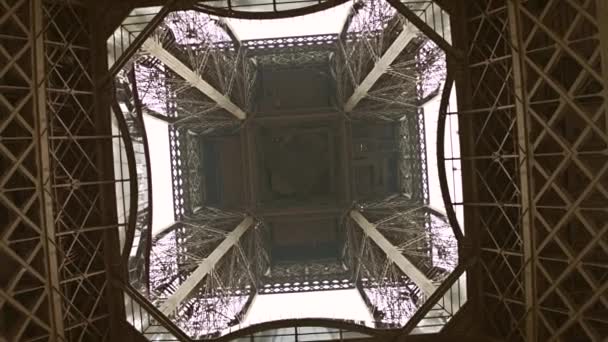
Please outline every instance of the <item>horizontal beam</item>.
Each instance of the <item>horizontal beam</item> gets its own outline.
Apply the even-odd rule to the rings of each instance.
[[[351,218],[355,221],[368,237],[372,239],[375,243],[387,256],[391,260],[399,267],[403,273],[407,276],[424,292],[426,296],[430,296],[435,292],[436,287],[430,279],[429,279],[412,263],[387,239],[377,230],[376,226],[369,222],[360,212],[354,210],[350,212]]]
[[[167,50],[158,42],[149,38],[143,43],[142,48],[146,51],[160,60],[164,64],[193,86],[215,102],[222,108],[228,111],[240,120],[244,120],[247,116],[245,112],[230,100],[228,97],[221,93],[208,83],[198,74],[183,63]]]
[[[167,316],[171,315],[199,284],[213,269],[222,257],[234,246],[253,223],[252,217],[246,217],[234,230],[229,233],[226,237],[209,256],[199,263],[197,268],[160,307],[160,311]]]

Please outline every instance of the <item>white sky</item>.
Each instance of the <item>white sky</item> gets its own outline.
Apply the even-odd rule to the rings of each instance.
[[[306,35],[329,34],[335,34],[340,32],[349,10],[352,5],[351,0],[341,5],[322,11],[302,16],[282,19],[260,20],[238,19],[226,19],[230,24],[239,38],[242,40],[285,37],[289,37]]]
[[[310,292],[279,294],[265,294],[256,296],[243,323],[244,326],[265,322],[283,319],[308,318],[323,318],[346,319],[358,321],[364,321],[369,325],[373,319],[362,298],[356,289],[347,289],[345,290],[317,291]]]
[[[424,105],[425,119],[425,129],[427,156],[427,164],[429,195],[429,204],[434,208],[439,210],[444,213],[446,212],[439,183],[437,161],[437,128],[438,116],[441,98],[441,92],[435,97]],[[460,149],[458,131],[458,121],[450,115],[446,123],[446,128],[444,145],[445,157],[447,158],[460,156]],[[462,200],[462,180],[460,170],[460,162],[456,161],[452,164],[446,162],[446,170],[448,185],[450,189],[452,201],[457,202]],[[455,209],[458,220],[462,229],[464,230],[464,225],[462,206],[457,206]],[[451,108],[456,108],[456,97],[455,90],[453,87],[450,99],[450,104]]]
[[[170,155],[168,131],[168,124],[161,120],[144,114],[144,123],[148,139],[148,144],[150,152],[150,156],[152,183],[153,211],[152,224],[152,234],[155,235],[174,222],[173,199],[171,169],[170,162],[171,158]]]

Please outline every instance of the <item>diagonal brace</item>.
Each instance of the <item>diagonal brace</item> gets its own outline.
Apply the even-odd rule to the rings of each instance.
[[[387,71],[390,66],[408,44],[411,41],[416,37],[419,31],[412,25],[407,25],[379,60],[375,64],[371,71],[367,75],[363,81],[358,85],[351,96],[347,101],[344,107],[345,112],[351,112],[362,99],[367,96],[369,91],[382,75]]]
[[[159,42],[149,38],[143,43],[142,48],[146,51],[160,60],[164,64],[188,82],[192,86],[217,103],[218,106],[228,111],[240,120],[244,120],[247,116],[245,112],[230,100],[228,97],[217,90],[203,79],[199,74],[192,70],[178,59],[161,45]]]
[[[173,313],[207,275],[212,271],[215,266],[230,249],[235,246],[244,233],[252,226],[254,220],[250,217],[246,217],[234,230],[229,233],[226,237],[209,256],[199,263],[197,268],[160,307],[160,311],[167,316]]]
[[[355,221],[368,237],[372,239],[381,250],[386,254],[388,258],[396,264],[402,272],[406,275],[424,292],[426,296],[430,296],[435,292],[436,288],[435,284],[412,263],[387,239],[377,230],[376,226],[369,222],[359,211],[354,210],[350,212],[351,218]]]
[[[367,75],[363,81],[358,85],[351,96],[347,101],[344,107],[345,112],[352,112],[353,110],[360,101],[367,96],[370,90],[383,74],[387,72],[391,65],[397,58],[405,48],[420,32],[419,28],[412,23],[405,25],[402,32],[397,37],[382,56],[375,64],[371,71]],[[434,6],[433,16],[440,16],[445,15],[438,6]]]

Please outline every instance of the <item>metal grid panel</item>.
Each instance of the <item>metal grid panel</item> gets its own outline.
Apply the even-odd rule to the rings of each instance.
[[[105,260],[104,238],[105,230],[115,229],[110,216],[106,215],[102,195],[106,187],[113,188],[115,180],[102,167],[104,159],[101,150],[111,142],[110,124],[95,116],[94,87],[94,76],[91,69],[91,37],[88,8],[77,2],[44,2],[42,7],[44,16],[45,56],[46,68],[45,73],[49,131],[49,147],[54,220],[59,262],[59,273],[63,303],[62,310],[66,338],[70,340],[100,340],[106,337],[108,326],[108,312],[106,292],[107,280]]]
[[[2,262],[2,286],[0,290],[0,315],[7,320],[1,331],[2,336],[14,340],[45,338],[62,334],[61,306],[56,261],[50,270],[47,261],[55,243],[52,201],[48,201],[48,187],[43,186],[49,179],[48,135],[46,118],[44,88],[35,87],[44,76],[44,50],[40,50],[44,44],[41,38],[35,40],[36,32],[42,32],[42,10],[40,2],[20,1],[1,1],[2,44],[0,48],[3,64],[0,74],[1,83],[0,104],[1,111],[0,122],[0,152],[1,178],[0,209],[1,225],[0,255]],[[44,173],[39,163],[43,157],[47,168]]]
[[[356,228],[362,223],[346,222],[348,241],[347,253],[353,268],[353,276],[362,295],[374,316],[377,328],[402,328],[399,334],[409,334],[417,326],[418,333],[430,330],[438,331],[455,315],[466,300],[464,285],[459,279],[470,262],[462,259],[459,266],[458,250],[456,239],[446,217],[424,207],[413,206],[410,202],[395,197],[387,200],[362,206],[364,216],[373,218],[373,223],[365,223],[371,228]],[[387,241],[382,242],[368,233],[362,232],[370,229],[375,230]],[[408,261],[401,261],[390,252],[391,247]]]
[[[3,180],[1,200],[2,217],[8,219],[2,230],[2,262],[7,264],[7,283],[2,289],[1,315],[11,319],[7,334],[11,340],[25,340],[49,338],[92,341],[105,339],[108,332],[108,312],[104,236],[106,230],[116,228],[111,216],[102,206],[104,197],[115,183],[102,165],[107,156],[102,154],[102,147],[111,145],[110,123],[95,116],[94,99],[94,77],[92,73],[91,33],[88,28],[88,8],[80,2],[28,1],[2,1],[3,59],[7,62],[2,70],[2,146]]]
[[[608,145],[606,109],[606,82],[601,65],[599,34],[600,18],[594,1],[478,1],[468,7],[469,63],[466,69],[470,77],[470,106],[459,114],[477,133],[468,156],[462,160],[473,170],[478,195],[464,206],[477,217],[480,225],[481,265],[486,276],[483,280],[483,300],[489,333],[515,341],[585,340],[599,341],[606,337],[607,288],[606,267],[606,206],[608,202],[606,149]]]

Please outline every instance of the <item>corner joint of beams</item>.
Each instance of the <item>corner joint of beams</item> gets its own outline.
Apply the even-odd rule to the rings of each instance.
[[[363,231],[365,235],[374,241],[374,242],[400,270],[416,284],[426,296],[431,296],[437,288],[434,283],[411,262],[387,239],[378,231],[375,225],[370,222],[357,210],[350,211],[350,216]]]
[[[207,82],[198,74],[183,63],[162,46],[162,44],[150,38],[149,38],[142,44],[142,49],[149,53],[155,57],[185,80],[192,86],[217,103],[217,105],[230,113],[240,120],[245,120],[248,115],[225,95],[220,92]]]
[[[405,26],[403,30],[393,42],[379,60],[375,63],[373,68],[356,88],[353,93],[344,106],[344,112],[350,113],[362,99],[366,97],[369,91],[401,53],[408,44],[411,41],[415,38],[419,31],[416,27],[410,24]]]
[[[229,233],[226,237],[215,249],[211,254],[200,262],[194,272],[188,276],[188,277],[165,302],[161,305],[160,310],[164,315],[169,316],[173,314],[184,300],[191,294],[205,277],[212,271],[215,266],[221,259],[232,247],[236,245],[239,240],[254,223],[253,217],[246,216],[236,228]]]

